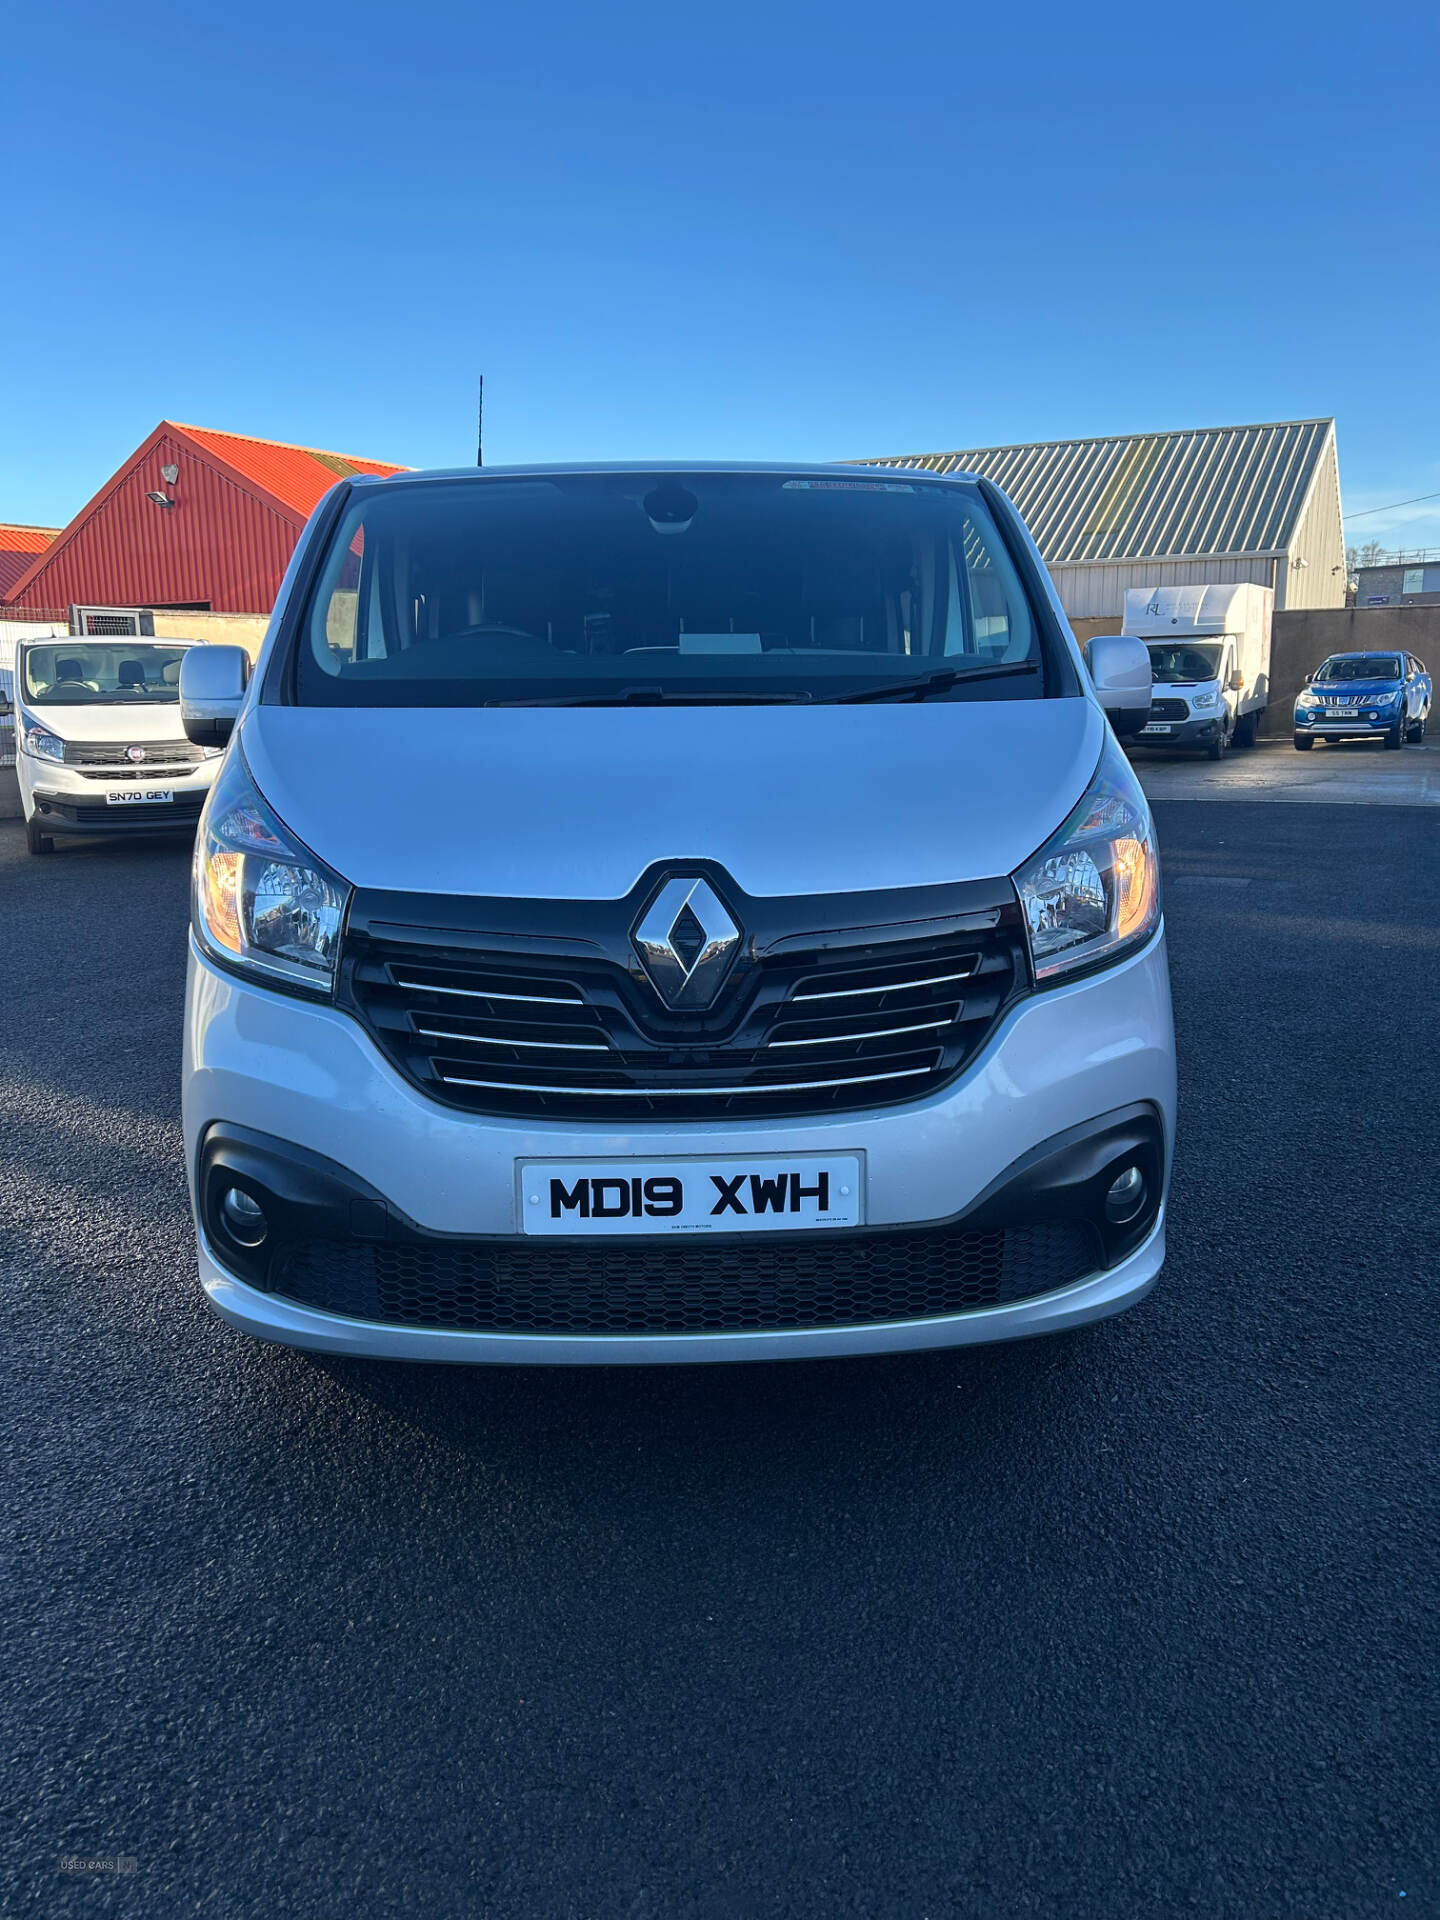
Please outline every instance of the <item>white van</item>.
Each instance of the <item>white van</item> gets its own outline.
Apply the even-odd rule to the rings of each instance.
[[[946,1346],[1072,1328],[1138,1301],[1160,1271],[1174,1115],[1174,1046],[1155,842],[1146,801],[1114,735],[1145,723],[1151,682],[1143,644],[1115,636],[1091,643],[1092,682],[1032,542],[1004,495],[980,478],[837,468],[475,469],[344,481],[322,502],[295,553],[255,675],[238,650],[207,646],[184,659],[181,710],[192,741],[231,747],[199,828],[184,1050],[184,1132],[204,1291],[224,1319],[265,1339],[337,1352],[447,1361],[596,1362],[751,1360]]]
[[[30,853],[50,854],[56,834],[138,835],[195,828],[223,748],[198,746],[184,735],[179,710],[180,667],[192,641],[78,637],[20,643],[13,682],[17,773]]]
[[[1274,594],[1271,589],[1250,583],[1127,589],[1123,633],[1144,639],[1149,649],[1155,693],[1150,719],[1137,738],[1147,747],[1203,747],[1211,758],[1219,761],[1231,746],[1253,747],[1268,702]]]

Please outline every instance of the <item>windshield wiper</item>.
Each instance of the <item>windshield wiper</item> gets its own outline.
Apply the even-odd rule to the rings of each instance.
[[[943,693],[959,684],[1038,672],[1038,663],[1027,661],[997,664],[970,670],[947,668],[916,678],[895,681],[832,696],[828,704],[853,703],[889,699],[909,699],[921,701]]]
[[[690,704],[779,704],[802,703],[836,704],[888,699],[925,700],[960,684],[1040,671],[1037,662],[998,663],[971,670],[947,668],[925,675],[820,698],[808,691],[772,692],[746,691],[723,692],[689,691],[650,683],[591,693],[511,700],[491,700],[484,703],[487,707],[535,707]]]
[[[524,699],[489,700],[483,704],[488,707],[538,707],[691,704],[780,704],[809,702],[813,697],[807,692],[712,692],[669,689],[657,684],[640,684],[602,692]]]

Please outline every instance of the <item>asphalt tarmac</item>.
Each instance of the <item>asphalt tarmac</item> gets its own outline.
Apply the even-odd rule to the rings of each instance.
[[[1083,1332],[1010,1347],[871,1361],[675,1371],[426,1370],[314,1359],[249,1343],[209,1317],[195,1284],[177,1124],[187,851],[75,844],[39,861],[0,823],[0,1245],[5,1312],[4,1885],[6,1911],[175,1915],[815,1916],[1324,1917],[1440,1913],[1436,1834],[1436,1266],[1440,1109],[1430,1057],[1440,996],[1440,860],[1427,807],[1159,799],[1183,1092],[1168,1264],[1158,1289],[1132,1314]],[[61,1872],[70,1855],[123,1857],[134,1871]]]

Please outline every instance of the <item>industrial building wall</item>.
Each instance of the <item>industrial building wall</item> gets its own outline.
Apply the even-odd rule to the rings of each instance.
[[[1277,610],[1343,609],[1347,576],[1336,445],[1333,433],[1319,464],[1311,492],[1292,545],[1284,597],[1277,590]]]
[[[1201,558],[1170,562],[1051,565],[1049,570],[1064,607],[1073,620],[1113,619],[1115,625],[1107,630],[1118,631],[1127,588],[1253,582],[1267,587],[1277,583],[1277,576],[1283,569],[1280,561],[1269,559]]]
[[[72,604],[148,607],[166,603],[202,602],[217,612],[268,613],[298,537],[299,524],[198,456],[192,444],[174,442],[166,434],[83,517],[72,538],[57,540],[43,567],[13,604],[29,609],[62,610]],[[161,508],[146,498],[147,490],[166,490],[160,468],[171,461],[181,466],[181,481],[170,490],[177,504]]]

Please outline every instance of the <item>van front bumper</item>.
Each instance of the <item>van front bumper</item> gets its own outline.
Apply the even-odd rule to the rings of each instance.
[[[357,1023],[332,1008],[270,992],[214,968],[192,946],[185,1040],[184,1138],[199,1231],[200,1277],[211,1306],[229,1323],[263,1339],[330,1352],[414,1360],[600,1364],[814,1357],[959,1345],[1061,1330],[1120,1311],[1148,1292],[1164,1259],[1164,1205],[1174,1124],[1174,1054],[1163,933],[1122,966],[1018,1001],[974,1061],[947,1087],[924,1101],[861,1112],[754,1122],[608,1126],[491,1118],[452,1110],[424,1097],[389,1067]],[[517,1159],[735,1157],[808,1152],[862,1152],[867,1184],[863,1227],[824,1232],[828,1247],[848,1240],[883,1272],[888,1251],[951,1232],[996,1233],[1093,1213],[1115,1167],[1150,1154],[1150,1202],[1133,1233],[1096,1231],[1094,1261],[1047,1290],[966,1311],[836,1324],[683,1331],[522,1330],[411,1324],[324,1310],[283,1293],[216,1229],[216,1179],[278,1198],[282,1230],[298,1239],[323,1241],[343,1264],[350,1250],[380,1245],[417,1254],[533,1247],[517,1229]],[[694,1272],[703,1247],[720,1258],[739,1236],[606,1241],[609,1260],[627,1247]],[[786,1243],[814,1245],[815,1233],[756,1238],[783,1269]]]
[[[1143,730],[1128,743],[1149,748],[1182,747],[1195,748],[1209,745],[1220,735],[1226,718],[1223,713],[1200,719],[1193,718],[1182,722],[1159,723],[1168,725],[1168,733],[1152,735]]]
[[[90,777],[80,770],[25,754],[16,757],[21,776],[22,799],[29,817],[33,817],[42,832],[131,836],[170,832],[193,832],[220,764],[219,758],[168,774],[161,768],[141,782],[129,779],[118,769],[113,779]],[[106,792],[134,786],[168,791],[173,795],[169,802],[108,804]]]
[[[1336,741],[1347,738],[1360,738],[1385,735],[1403,718],[1409,719],[1397,710],[1386,710],[1370,714],[1357,714],[1342,718],[1321,708],[1295,710],[1294,725],[1297,734],[1309,734],[1325,740]]]

